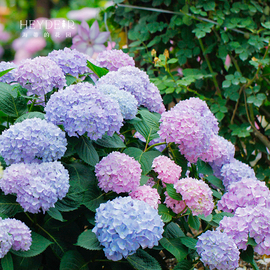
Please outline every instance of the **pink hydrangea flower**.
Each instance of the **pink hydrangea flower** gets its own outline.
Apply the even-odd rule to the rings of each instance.
[[[178,181],[174,184],[174,188],[176,189],[176,192],[181,194],[183,199],[188,207],[191,209],[193,215],[196,216],[200,214],[204,214],[206,216],[210,215],[213,210],[214,206],[213,198],[212,196],[212,192],[210,188],[204,181],[192,178],[185,178]]]
[[[157,189],[151,187],[146,185],[144,185],[138,187],[129,194],[133,200],[134,199],[135,199],[143,201],[147,203],[156,209],[158,209],[158,204],[160,204],[160,197],[158,193]]]
[[[155,172],[158,173],[158,178],[164,182],[170,184],[174,184],[180,177],[182,170],[182,169],[179,165],[175,164],[175,162],[168,157],[164,156],[158,156],[153,160],[152,167]]]
[[[168,195],[167,191],[165,191],[165,197],[166,195],[165,202],[166,206],[170,208],[174,213],[178,214],[184,211],[186,207],[186,205],[185,201],[179,201],[172,198]]]
[[[138,161],[131,157],[123,153],[117,152],[112,152],[107,156],[102,159],[97,165],[96,163],[95,170],[96,176],[98,180],[98,186],[106,192],[113,191],[119,194],[123,192],[129,192],[137,188],[140,184],[141,172],[142,172],[141,167]]]

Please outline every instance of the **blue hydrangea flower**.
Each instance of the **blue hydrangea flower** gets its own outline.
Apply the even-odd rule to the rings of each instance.
[[[106,95],[98,91],[94,86],[89,83],[80,83],[75,85],[71,85],[63,90],[57,92],[52,95],[45,108],[46,114],[46,119],[57,125],[63,125],[69,136],[76,136],[85,134],[86,132],[91,140],[96,140],[102,137],[107,132],[108,136],[112,136],[114,132],[119,132],[122,125],[123,119],[118,102]]]
[[[240,253],[236,245],[232,239],[226,234],[219,231],[207,231],[198,237],[198,241],[196,246],[198,254],[199,254],[203,263],[208,266],[210,270],[216,269],[219,270],[233,270],[238,267],[239,255]]]
[[[93,231],[96,235],[99,241],[104,247],[105,256],[110,260],[117,261],[130,255],[134,254],[139,247],[146,248],[146,247],[151,248],[156,245],[158,245],[158,241],[162,238],[163,228],[164,224],[158,214],[158,211],[143,201],[135,200],[130,197],[120,197],[100,205],[96,212],[95,221],[96,219],[96,225],[93,229]]]
[[[23,208],[26,212],[36,213],[40,212],[40,207],[44,213],[56,203],[58,199],[61,199],[66,196],[69,188],[69,176],[68,172],[60,162],[56,161],[54,162],[45,162],[40,164],[36,163],[27,164],[21,163],[17,164],[13,164],[5,169],[3,177],[0,180],[0,186],[6,195],[9,194],[17,194],[17,201]]]
[[[0,216],[0,258],[2,258],[8,253],[11,248],[13,244],[13,238],[11,234],[9,234],[8,229],[4,221]]]
[[[78,77],[78,75],[83,74],[89,71],[88,67],[87,66],[87,60],[86,55],[80,52],[75,49],[71,50],[70,48],[65,48],[62,50],[55,50],[48,54],[48,58],[55,62],[62,70],[65,74],[69,74],[73,76]]]
[[[61,158],[64,154],[66,150],[67,141],[65,137],[65,133],[58,127],[53,124],[41,119],[37,118],[33,118],[31,119],[27,119],[20,123],[16,123],[6,130],[0,136],[0,155],[2,155],[8,165],[14,163],[18,163],[22,162],[29,163],[41,160],[45,162],[48,161],[53,161]]]
[[[6,74],[4,76],[0,77],[0,82],[6,83],[10,83],[15,81],[14,74],[15,70],[17,67],[17,65],[11,62],[6,62],[2,61],[1,63],[0,61],[0,72],[4,71],[11,68],[15,68],[14,69],[10,71]]]
[[[102,84],[97,87],[98,90],[107,95],[118,102],[120,107],[121,112],[124,119],[132,119],[136,117],[137,111],[138,103],[135,97],[130,93],[126,91],[120,89],[113,85]]]

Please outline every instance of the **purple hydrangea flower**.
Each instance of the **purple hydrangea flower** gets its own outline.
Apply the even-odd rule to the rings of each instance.
[[[97,59],[96,57],[97,64],[98,66],[106,68],[110,71],[117,71],[119,68],[129,66],[135,66],[135,62],[132,57],[131,57],[126,53],[125,53],[121,50],[117,50],[113,49],[115,50],[106,50],[98,54]]]
[[[119,104],[122,115],[124,119],[132,119],[136,117],[137,111],[138,103],[135,97],[130,93],[126,91],[120,89],[113,85],[110,85],[102,84],[97,87],[98,90],[107,95],[111,98],[117,101]]]
[[[3,177],[0,180],[0,186],[5,194],[17,194],[17,202],[23,207],[25,211],[33,213],[38,213],[41,208],[44,212],[53,207],[57,200],[65,197],[69,188],[69,176],[68,172],[60,162],[53,162],[43,163],[39,164],[35,163],[27,164],[21,163],[17,164],[13,164],[5,169]]]
[[[213,198],[212,196],[212,192],[209,186],[202,180],[200,180],[192,178],[185,178],[178,180],[174,185],[175,190],[176,188],[176,192],[181,194],[183,199],[188,207],[191,209],[192,213],[194,216],[198,215],[203,214],[206,216],[210,215],[213,210],[214,206]]]
[[[57,88],[62,89],[66,84],[66,80],[64,74],[59,66],[53,61],[47,57],[35,57],[37,58],[23,60],[18,66],[15,72],[14,77],[24,88],[28,89],[27,95],[36,95],[42,97],[43,99],[44,95],[53,90],[53,88]]]
[[[108,136],[112,136],[114,132],[119,132],[122,125],[123,119],[118,102],[112,99],[108,96],[98,91],[94,86],[89,83],[80,83],[75,85],[71,85],[62,90],[53,94],[47,104],[45,108],[46,113],[45,118],[53,123],[57,125],[63,125],[69,136],[79,136],[87,133],[90,139],[96,140],[102,137],[107,132]]]
[[[134,95],[138,102],[138,106],[144,106],[150,110],[150,111],[157,112],[164,109],[164,105],[159,91],[157,87],[150,83],[149,77],[146,72],[142,71],[138,68],[130,66],[120,68],[116,71],[111,71],[97,81],[97,86],[104,84],[110,84],[114,85],[120,89],[120,90],[124,90],[129,92]]]
[[[0,72],[13,68],[14,68],[14,69],[10,71],[6,74],[1,77],[0,78],[0,82],[7,83],[9,84],[10,83],[15,81],[14,74],[15,70],[17,67],[17,65],[11,62],[9,62],[1,61],[0,64]]]
[[[163,228],[164,224],[158,214],[158,211],[143,201],[135,200],[130,197],[119,197],[114,200],[102,203],[96,211],[96,217],[95,215],[96,225],[92,231],[95,233],[99,241],[104,247],[105,256],[110,260],[117,261],[130,255],[134,254],[139,247],[146,248],[151,248],[156,245],[158,245],[158,241],[162,238]]]
[[[196,246],[198,254],[199,254],[203,263],[208,266],[210,270],[216,269],[219,270],[233,270],[237,268],[240,257],[239,258],[240,253],[236,245],[230,237],[226,234],[219,231],[207,231],[198,237],[198,241]]]
[[[13,244],[13,238],[11,234],[9,234],[7,226],[3,219],[0,216],[0,258],[2,258],[8,253],[11,248]]]
[[[169,207],[174,213],[178,214],[184,211],[186,208],[187,207],[185,201],[179,201],[172,198],[168,195],[167,191],[165,191],[165,200],[164,202],[168,208]]]
[[[45,162],[49,161],[53,161],[61,158],[64,154],[66,150],[67,141],[65,137],[65,133],[61,129],[55,125],[44,120],[37,118],[30,118],[32,119],[27,119],[22,122],[14,124],[8,129],[4,131],[0,137],[0,153],[3,157],[8,165],[14,163],[18,163],[22,162],[29,163],[41,160]]]
[[[118,193],[125,192],[129,192],[135,190],[140,184],[140,180],[142,171],[139,162],[134,159],[134,158],[129,156],[124,153],[116,152],[112,152],[107,156],[103,158],[100,162],[96,164],[95,169],[96,176],[98,180],[98,186],[106,192],[111,191]]]
[[[240,181],[243,178],[251,178],[256,179],[256,177],[254,171],[251,167],[244,163],[238,160],[234,159],[232,159],[230,163],[225,164],[222,166],[220,171],[223,183],[224,187],[225,186],[226,190],[230,184],[236,182]]]
[[[223,195],[221,199],[218,203],[218,209],[227,212],[235,212],[238,207],[243,207],[250,206],[254,207],[258,205],[269,207],[270,205],[270,190],[266,187],[265,183],[255,179],[251,178],[243,178],[242,180],[237,182],[231,183],[228,188],[228,191]]]
[[[89,71],[89,69],[87,66],[87,59],[86,55],[80,52],[75,49],[71,50],[70,48],[65,48],[62,50],[55,50],[48,54],[48,58],[55,62],[62,70],[64,74],[69,74],[76,77]]]

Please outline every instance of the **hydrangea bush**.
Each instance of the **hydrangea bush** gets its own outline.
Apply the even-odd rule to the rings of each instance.
[[[14,265],[15,269],[24,269],[32,265],[37,270],[41,265],[45,269],[169,269],[168,261],[173,262],[174,269],[193,269],[200,261],[210,269],[237,269],[240,255],[256,267],[253,257],[254,250],[260,254],[270,254],[269,235],[269,188],[257,178],[252,168],[235,160],[235,146],[219,134],[218,121],[203,100],[196,98],[182,100],[172,109],[165,108],[159,90],[151,82],[146,72],[135,67],[131,57],[117,50],[101,54],[96,62],[84,57],[82,53],[66,49],[52,52],[47,56],[25,61],[15,68],[14,79],[11,83],[0,83],[3,98],[0,102],[1,115],[0,156],[1,165],[0,194],[1,217],[0,222],[0,254],[3,270],[6,265]],[[41,98],[44,103],[36,103],[36,98]],[[124,62],[116,62],[120,54]],[[97,79],[95,83],[91,78],[93,72]],[[53,67],[55,72],[50,76]]]

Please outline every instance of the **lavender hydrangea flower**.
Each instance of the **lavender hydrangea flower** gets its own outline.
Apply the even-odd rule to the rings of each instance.
[[[127,66],[135,66],[135,62],[132,57],[131,57],[126,53],[125,53],[121,50],[117,50],[113,49],[115,50],[106,50],[98,54],[97,59],[96,57],[97,64],[98,66],[106,68],[110,71],[117,71],[119,68]]]
[[[70,48],[65,48],[62,50],[55,50],[51,52],[48,54],[48,58],[55,62],[62,70],[64,74],[69,74],[76,77],[89,71],[89,69],[87,66],[87,59],[86,55],[80,52],[75,49],[71,50]]]
[[[178,214],[184,211],[186,208],[187,207],[185,201],[179,201],[172,198],[168,195],[167,191],[165,191],[165,199],[164,204],[165,202],[166,206],[170,208],[174,213]]]
[[[45,162],[49,161],[53,161],[61,158],[64,154],[66,150],[67,141],[65,137],[65,133],[58,127],[53,124],[41,119],[37,118],[30,118],[32,119],[27,119],[22,122],[14,124],[8,129],[4,131],[0,137],[0,153],[3,157],[8,165],[13,163],[17,163],[22,162],[29,163],[41,160]]]
[[[37,57],[33,59],[27,59],[21,62],[15,72],[14,76],[18,83],[28,90],[27,94],[28,96],[33,95],[41,96],[42,97],[49,92],[53,90],[53,88],[57,88],[62,89],[66,84],[66,80],[64,74],[59,66],[53,61],[47,57]]]
[[[110,260],[117,261],[135,253],[140,246],[144,249],[146,247],[151,248],[156,245],[158,245],[158,241],[162,238],[163,228],[164,224],[158,214],[158,211],[143,201],[135,200],[130,197],[119,197],[111,201],[101,204],[97,210],[95,218],[96,222],[96,226],[92,230],[96,235],[99,241],[104,247],[105,256]]]
[[[137,111],[138,103],[135,97],[130,93],[126,91],[120,89],[113,85],[102,84],[97,87],[98,90],[107,95],[111,98],[117,101],[119,104],[122,115],[124,119],[132,119],[136,117]]]
[[[35,163],[27,164],[21,163],[13,164],[5,169],[3,177],[0,180],[0,186],[6,195],[9,194],[17,194],[17,202],[23,207],[26,212],[37,213],[42,209],[44,213],[56,203],[58,199],[61,199],[66,196],[69,188],[69,176],[68,172],[60,162],[55,161],[46,163],[46,162],[39,164]]]
[[[129,192],[137,188],[140,184],[140,180],[142,171],[139,162],[133,158],[123,153],[117,152],[112,152],[107,156],[103,158],[100,162],[96,164],[95,169],[96,176],[98,180],[98,186],[106,192],[111,191],[118,193],[125,192]]]
[[[9,234],[8,229],[3,219],[0,216],[0,258],[2,258],[8,253],[11,248],[13,244],[13,238],[11,234]]]
[[[227,212],[235,212],[238,207],[243,207],[250,206],[254,207],[258,205],[269,207],[270,205],[270,190],[266,187],[265,183],[255,179],[251,178],[243,178],[242,180],[237,182],[231,183],[228,188],[228,191],[223,195],[221,199],[218,203],[218,209]]]
[[[94,86],[89,83],[80,83],[75,85],[71,85],[62,90],[53,94],[47,104],[45,108],[46,113],[45,118],[53,123],[57,125],[63,125],[69,136],[79,136],[87,133],[90,139],[96,140],[102,137],[107,132],[108,136],[112,136],[114,132],[119,132],[122,125],[123,119],[118,102],[106,95],[98,91]]]
[[[203,180],[199,180],[192,178],[185,178],[178,180],[174,185],[175,190],[176,188],[176,192],[181,194],[183,199],[188,207],[191,209],[193,215],[195,216],[200,214],[204,214],[206,216],[210,215],[213,210],[214,206],[213,198],[212,196],[212,192],[210,188]]]
[[[14,74],[15,70],[17,67],[17,65],[11,62],[9,62],[1,61],[0,64],[0,72],[13,68],[14,68],[14,69],[10,71],[6,74],[1,77],[0,78],[0,82],[7,83],[9,84],[10,83],[14,81],[15,81]]]
[[[196,246],[198,254],[199,254],[203,263],[208,266],[210,270],[216,269],[219,270],[233,270],[237,268],[240,257],[239,258],[240,253],[236,245],[230,237],[226,234],[219,231],[207,231],[198,237],[198,241]]]

